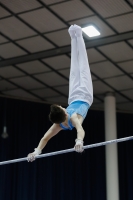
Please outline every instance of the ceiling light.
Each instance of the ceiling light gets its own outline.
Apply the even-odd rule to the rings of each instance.
[[[89,36],[89,37],[93,37],[101,35],[100,34],[100,33],[93,25],[89,25],[91,26],[88,26],[84,28],[82,28],[83,32]]]
[[[7,129],[7,128],[8,127],[4,126],[2,135],[0,136],[4,139],[8,138],[9,134],[8,136]]]

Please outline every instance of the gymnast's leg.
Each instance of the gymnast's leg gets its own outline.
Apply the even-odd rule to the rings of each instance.
[[[77,39],[78,56],[79,61],[78,64],[79,62],[80,76],[80,89],[82,96],[83,94],[82,98],[88,101],[89,105],[91,106],[91,105],[93,101],[93,89],[91,76],[88,60],[88,58],[85,45],[82,34],[82,30],[80,26],[74,25],[76,35]]]
[[[71,39],[71,62],[70,69],[69,84],[69,96],[68,103],[70,104],[73,99],[74,101],[75,94],[75,90],[79,87],[80,83],[80,73],[79,69],[78,56],[77,43],[77,39],[75,33],[74,27],[75,26],[71,25],[68,31],[70,35]]]

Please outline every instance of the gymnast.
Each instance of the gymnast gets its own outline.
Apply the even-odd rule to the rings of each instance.
[[[69,87],[69,95],[68,102],[69,106],[66,109],[59,105],[53,104],[55,105],[51,105],[51,108],[49,116],[50,121],[54,124],[50,127],[50,128],[45,134],[40,141],[38,147],[36,148],[35,149],[33,153],[28,154],[27,160],[31,162],[35,160],[35,158],[37,155],[41,154],[42,150],[46,145],[48,141],[60,131],[63,130],[71,130],[75,127],[77,131],[77,139],[75,140],[75,144],[74,148],[76,152],[83,152],[83,141],[85,134],[85,132],[82,126],[82,124],[93,101],[93,89],[92,82],[89,65],[85,45],[82,34],[82,30],[80,26],[75,25],[71,25],[68,31],[70,35],[71,39],[71,64],[70,68]]]

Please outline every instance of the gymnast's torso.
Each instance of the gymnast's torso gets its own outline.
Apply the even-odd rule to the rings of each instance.
[[[68,116],[68,117],[67,121],[64,122],[59,125],[61,126],[63,130],[72,130],[74,127],[72,123],[72,117],[74,117],[74,115],[77,115],[78,118],[81,124],[82,124],[82,123],[86,116],[89,108],[90,107],[88,103],[83,101],[78,101],[80,100],[76,101],[75,101],[70,104],[66,109]]]

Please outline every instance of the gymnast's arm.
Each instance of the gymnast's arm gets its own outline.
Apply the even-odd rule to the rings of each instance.
[[[85,134],[85,132],[82,126],[82,121],[84,120],[79,120],[77,114],[76,113],[72,115],[71,119],[73,126],[76,128],[77,132],[77,139],[75,141],[76,143],[74,149],[75,147],[75,151],[80,152],[80,153],[83,152],[83,141]]]
[[[27,162],[31,161],[31,162],[35,160],[35,156],[41,154],[42,150],[46,145],[48,141],[60,131],[62,130],[62,129],[59,124],[53,124],[50,128],[44,135],[40,141],[37,148],[34,149],[36,150],[32,153],[28,154],[27,160],[29,161]]]

